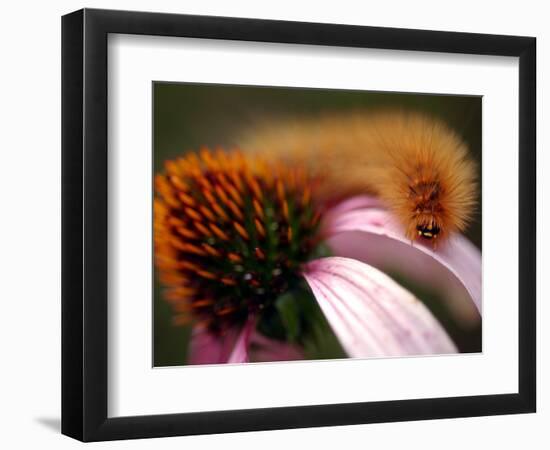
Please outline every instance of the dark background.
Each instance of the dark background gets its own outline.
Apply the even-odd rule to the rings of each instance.
[[[178,156],[187,151],[196,150],[203,146],[233,146],[238,133],[260,120],[308,116],[363,108],[394,107],[425,112],[443,119],[461,136],[468,145],[473,158],[478,161],[480,188],[476,215],[466,234],[481,249],[481,167],[482,97],[472,96],[390,93],[382,92],[222,85],[153,82],[153,151],[154,173],[162,171],[164,161]],[[170,308],[162,298],[161,290],[155,275],[154,292],[154,366],[185,365],[190,328],[172,325]],[[402,282],[427,304],[437,316],[462,351],[481,351],[481,325],[466,333],[456,328],[444,310],[438,310],[439,299],[421,286],[412,286]]]

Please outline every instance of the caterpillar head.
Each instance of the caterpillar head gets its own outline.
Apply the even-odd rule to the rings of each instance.
[[[418,236],[430,240],[435,240],[439,235],[442,229],[436,224],[429,223],[431,224],[425,224],[417,225],[416,228]]]
[[[422,238],[433,242],[434,247],[437,239],[444,235],[445,229],[445,213],[441,202],[444,192],[439,181],[429,180],[420,178],[413,181],[409,186],[409,199],[410,203],[413,207],[411,220],[408,228],[407,233],[411,239]]]

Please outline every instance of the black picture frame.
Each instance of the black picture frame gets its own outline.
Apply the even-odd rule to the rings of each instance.
[[[536,77],[536,38],[525,37],[264,20],[84,9],[62,17],[62,433],[83,441],[93,441],[354,424],[536,412]],[[519,380],[518,393],[474,396],[289,407],[108,418],[107,413],[108,382],[107,377],[107,194],[107,38],[109,33],[184,37],[299,44],[507,56],[519,57],[519,290]]]

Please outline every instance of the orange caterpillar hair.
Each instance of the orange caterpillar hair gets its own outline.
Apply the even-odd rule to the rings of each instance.
[[[240,144],[242,148],[261,152],[269,158],[283,159],[307,168],[325,177],[325,198],[332,199],[355,194],[368,193],[379,196],[400,220],[410,240],[420,237],[435,242],[456,231],[463,231],[471,218],[476,202],[476,166],[469,156],[467,147],[457,134],[441,121],[423,114],[398,111],[388,111],[379,113],[359,112],[342,115],[327,116],[316,119],[297,120],[276,125],[260,126],[241,139]]]

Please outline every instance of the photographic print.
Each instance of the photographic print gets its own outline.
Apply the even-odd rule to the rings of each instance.
[[[62,420],[62,433],[83,442],[526,413],[536,412],[536,41],[534,37],[129,11],[82,9],[62,17]]]
[[[457,354],[482,352],[481,293],[481,138],[482,98],[477,96],[153,82],[153,220],[154,224],[153,363],[155,367],[190,365]]]

